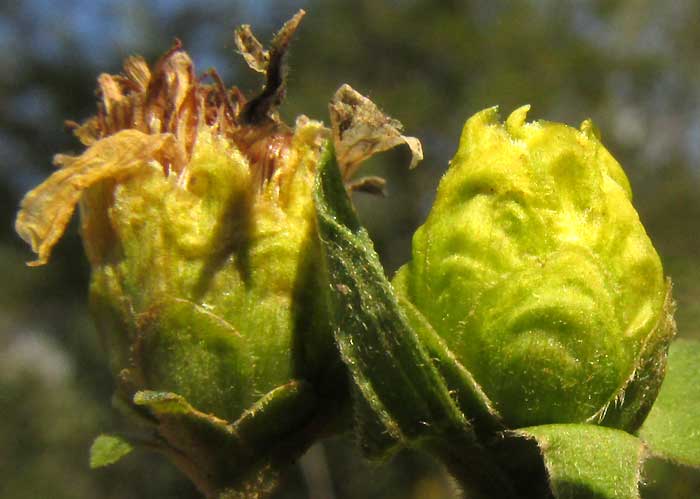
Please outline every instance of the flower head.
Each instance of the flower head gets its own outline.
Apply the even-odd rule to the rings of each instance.
[[[627,404],[639,403],[623,425],[638,425],[653,401],[663,373],[666,346],[673,332],[667,286],[659,259],[631,203],[631,189],[622,168],[602,145],[592,124],[585,121],[580,130],[550,122],[524,122],[529,105],[514,111],[503,125],[499,122],[496,108],[486,109],[467,120],[458,151],[439,187],[437,198],[427,221],[414,235],[412,261],[400,270],[394,282],[396,287],[424,316],[464,367],[472,374],[508,427],[518,427],[538,424],[598,421],[621,408],[627,392]]]
[[[45,264],[78,205],[82,237],[91,268],[90,303],[109,355],[111,368],[117,382],[117,403],[151,429],[150,445],[166,454],[209,495],[249,487],[259,491],[269,471],[297,457],[319,436],[341,425],[347,396],[344,370],[336,351],[329,325],[312,193],[319,165],[332,159],[335,150],[347,182],[359,163],[372,154],[405,142],[420,156],[420,143],[399,133],[401,126],[348,86],[342,86],[331,102],[331,128],[301,115],[291,127],[276,113],[286,91],[284,56],[304,13],[300,11],[276,35],[268,52],[244,25],[235,34],[236,43],[251,68],[265,75],[263,90],[250,99],[235,87],[227,89],[214,71],[197,77],[191,60],[178,41],[152,68],[140,56],[126,59],[123,75],[100,75],[98,114],[74,129],[87,150],[77,156],[56,155],[57,171],[24,198],[15,226],[39,257],[31,265]],[[354,184],[359,188],[381,188],[381,181],[370,179]]]

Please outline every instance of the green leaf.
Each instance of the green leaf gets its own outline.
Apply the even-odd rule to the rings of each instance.
[[[333,155],[330,149],[326,154],[318,176],[315,195],[318,229],[330,283],[328,296],[334,333],[343,359],[348,367],[359,390],[394,439],[412,440],[426,435],[439,433],[471,435],[469,424],[450,396],[444,382],[417,338],[400,309],[392,288],[385,275],[368,234],[360,224],[349,200]]]
[[[639,433],[653,454],[686,465],[700,467],[700,382],[700,341],[678,340],[672,344],[669,350],[668,371],[659,395]]]
[[[388,448],[397,443],[417,445],[439,456],[467,493],[474,498],[513,498],[512,487],[491,457],[480,445],[468,420],[451,396],[444,379],[401,309],[393,289],[385,275],[368,234],[360,224],[349,200],[333,155],[330,149],[321,165],[317,181],[315,195],[318,228],[329,285],[327,295],[334,335],[342,357],[355,383],[355,412],[357,420],[357,431],[364,449],[376,456],[385,453]]]
[[[558,424],[524,428],[517,431],[518,434],[535,439],[544,459],[551,487],[556,499],[634,499],[639,498],[638,484],[640,479],[641,464],[644,458],[645,448],[641,440],[624,431],[598,426],[582,424]]]
[[[397,292],[399,302],[411,325],[420,338],[424,347],[428,352],[433,362],[446,382],[452,396],[464,414],[469,415],[470,421],[477,435],[492,435],[505,429],[500,415],[474,378],[460,362],[446,344],[416,307],[403,296],[399,287],[403,284],[395,280],[393,284]]]
[[[134,449],[130,443],[118,436],[102,434],[98,436],[93,443],[90,450],[90,467],[93,469],[107,466],[116,462],[131,452]]]

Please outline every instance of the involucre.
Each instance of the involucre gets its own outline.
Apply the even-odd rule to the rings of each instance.
[[[493,416],[510,428],[550,423],[599,422],[635,431],[651,407],[663,377],[667,346],[674,332],[670,294],[658,256],[633,206],[630,185],[621,167],[600,142],[592,123],[585,121],[579,131],[565,125],[541,121],[526,123],[527,105],[513,112],[504,124],[499,121],[496,108],[487,109],[470,118],[464,127],[458,151],[440,184],[435,202],[425,224],[414,233],[412,260],[400,269],[393,283],[399,294],[426,319],[464,369],[471,373],[491,403]]]

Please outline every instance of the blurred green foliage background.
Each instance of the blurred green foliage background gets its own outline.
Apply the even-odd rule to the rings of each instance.
[[[179,36],[202,73],[214,65],[227,83],[252,93],[261,83],[234,51],[232,29],[249,22],[263,41],[300,7],[308,12],[290,54],[289,99],[281,110],[290,122],[300,113],[328,122],[326,106],[336,88],[346,81],[404,123],[407,133],[423,140],[426,161],[415,171],[407,171],[408,151],[394,151],[372,160],[364,172],[387,177],[390,195],[384,199],[357,194],[355,200],[390,275],[409,256],[411,234],[425,218],[440,177],[455,150],[463,122],[476,111],[498,103],[504,115],[523,103],[532,103],[531,119],[545,118],[576,125],[589,116],[601,129],[604,142],[625,167],[634,188],[636,205],[675,285],[679,335],[700,338],[700,1],[604,0],[431,1],[425,0],[280,1],[178,0],[28,0],[0,3],[0,276],[0,464],[0,499],[35,498],[198,498],[196,491],[160,457],[141,452],[106,470],[88,470],[89,443],[97,434],[122,424],[110,409],[111,382],[99,341],[86,311],[87,267],[74,223],[47,266],[31,269],[24,266],[31,253],[13,232],[14,216],[21,196],[49,174],[54,152],[80,152],[79,142],[62,128],[63,119],[83,120],[94,112],[94,81],[100,72],[119,73],[122,59],[137,52],[153,61]],[[336,438],[314,448],[284,482],[276,498],[450,498],[451,484],[434,462],[416,452],[404,451],[388,464],[366,464],[349,438]],[[700,498],[700,474],[654,461],[646,471],[643,498]]]

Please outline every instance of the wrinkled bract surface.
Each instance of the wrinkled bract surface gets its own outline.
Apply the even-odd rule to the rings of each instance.
[[[500,123],[495,107],[479,112],[466,123],[456,155],[440,185],[435,203],[427,221],[414,235],[412,261],[400,270],[395,286],[413,302],[475,378],[511,427],[558,422],[583,422],[600,415],[634,375],[645,341],[662,319],[666,288],[660,261],[632,205],[630,186],[619,164],[600,143],[591,122],[584,122],[580,131],[561,124],[542,122],[525,123],[527,106],[514,111],[505,123]]]

